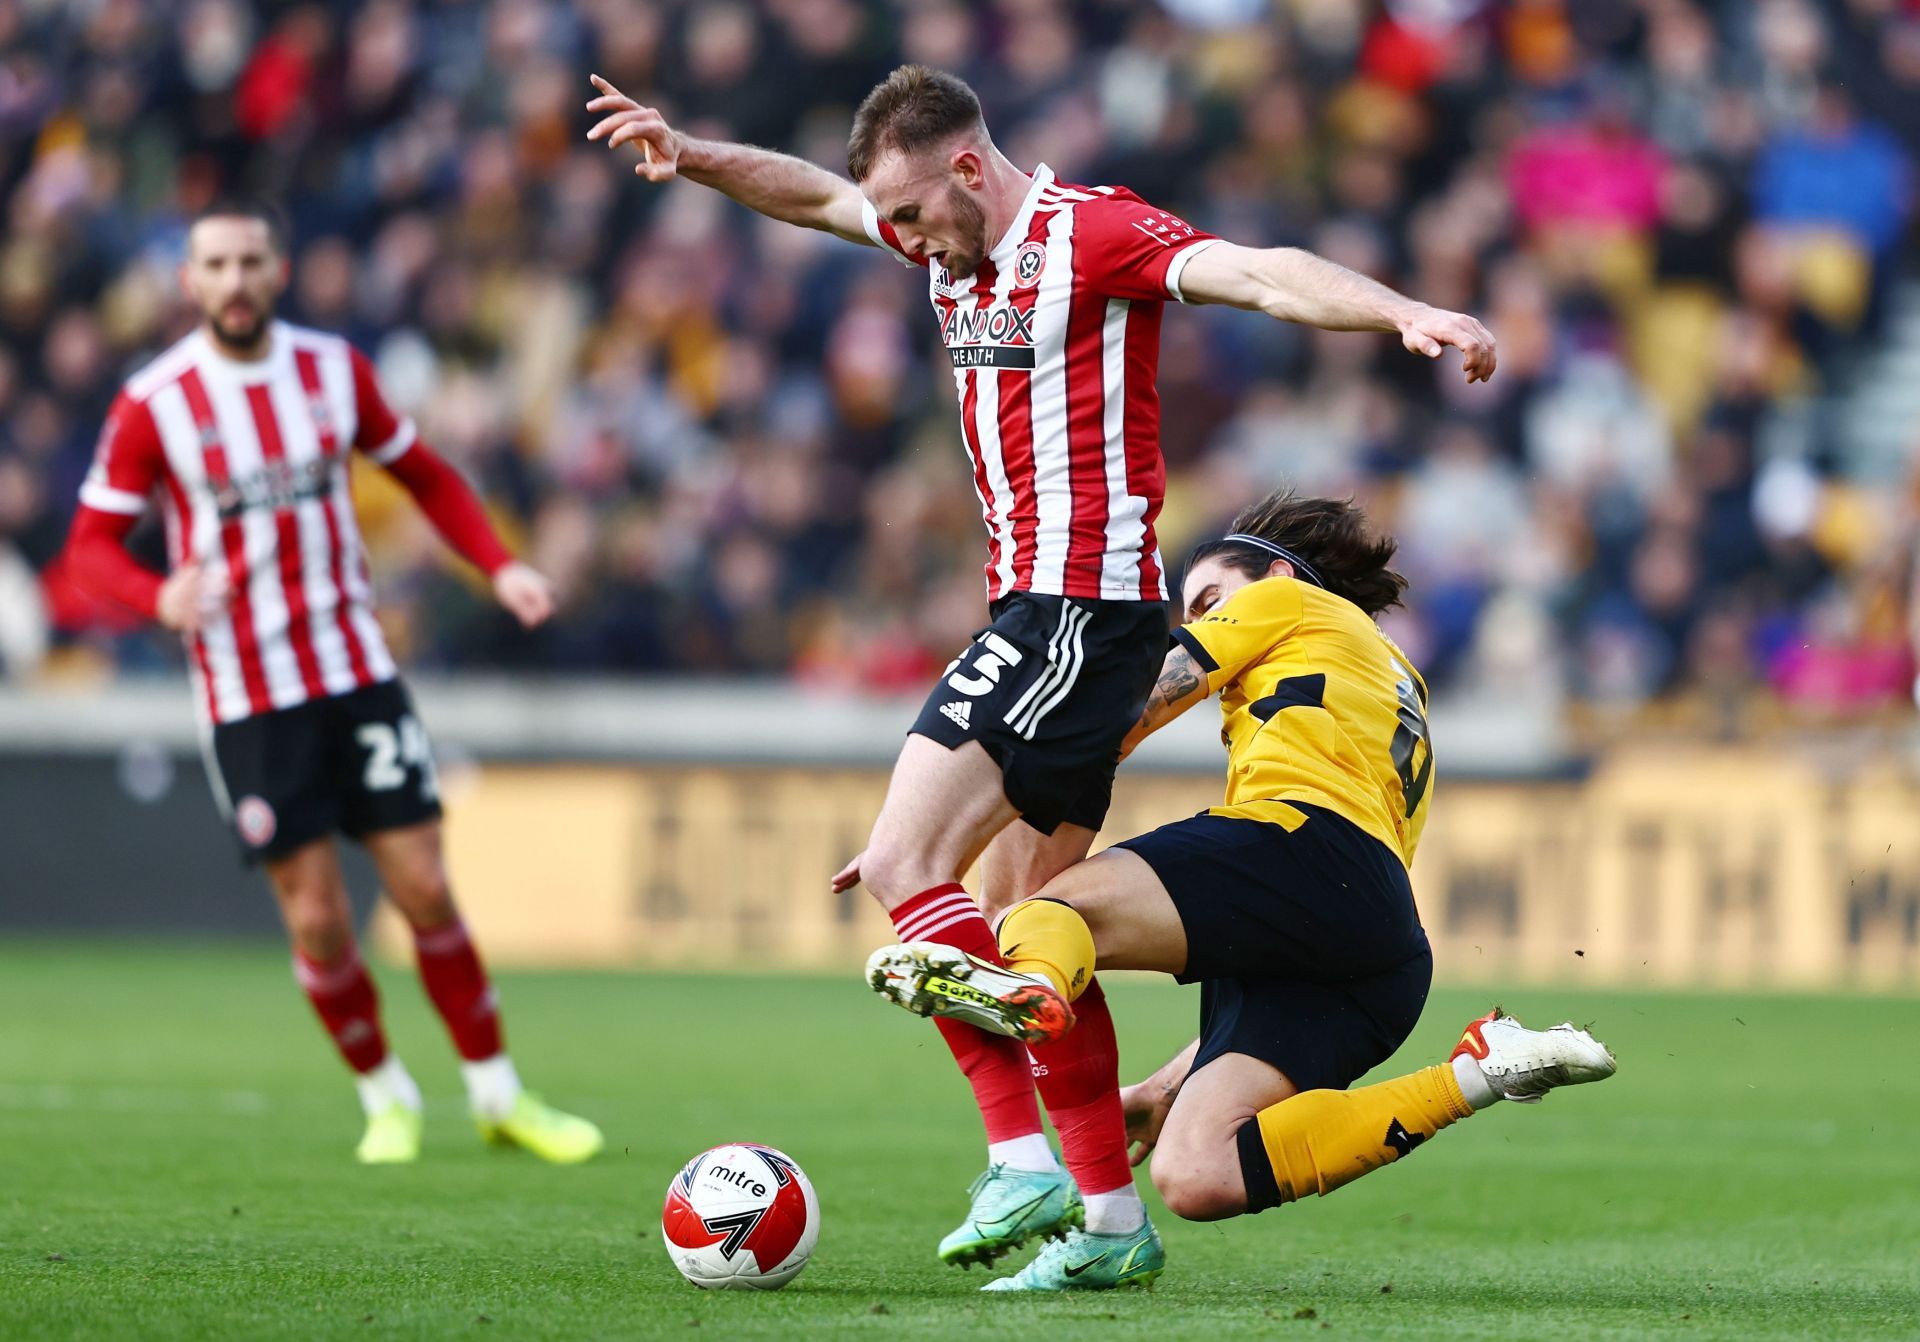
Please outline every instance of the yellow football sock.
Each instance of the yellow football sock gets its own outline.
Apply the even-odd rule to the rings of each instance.
[[[1351,1091],[1316,1090],[1300,1093],[1264,1110],[1240,1132],[1242,1164],[1251,1212],[1313,1193],[1323,1196],[1368,1172],[1404,1156],[1441,1129],[1472,1113],[1450,1066],[1442,1065]]]
[[[1001,919],[998,936],[1001,953],[1008,967],[1022,973],[1045,977],[1070,1000],[1076,999],[1092,979],[1095,965],[1095,949],[1092,934],[1084,918],[1072,907],[1055,899],[1037,898],[1018,903]]]

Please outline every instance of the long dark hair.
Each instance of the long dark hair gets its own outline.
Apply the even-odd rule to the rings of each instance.
[[[1408,581],[1389,567],[1398,543],[1390,536],[1372,534],[1362,511],[1351,499],[1303,498],[1281,489],[1243,510],[1232,522],[1231,533],[1255,538],[1283,548],[1307,562],[1325,590],[1351,601],[1371,616],[1399,604]],[[1202,543],[1191,555],[1189,566],[1213,557],[1254,579],[1264,577],[1276,554],[1243,540],[1220,539]],[[1309,575],[1301,571],[1296,575],[1310,582]]]

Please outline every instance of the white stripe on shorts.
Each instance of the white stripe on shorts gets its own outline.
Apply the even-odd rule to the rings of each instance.
[[[1033,740],[1042,720],[1062,702],[1071,691],[1084,665],[1083,633],[1092,616],[1092,610],[1084,607],[1070,607],[1071,619],[1067,633],[1067,642],[1055,673],[1050,676],[1052,683],[1045,695],[1017,720],[1010,719],[1009,723],[1024,739]]]
[[[1018,723],[1036,701],[1043,697],[1060,673],[1062,665],[1061,654],[1077,608],[1072,603],[1063,600],[1060,619],[1047,647],[1047,665],[1005,715],[1003,720],[1018,731]]]

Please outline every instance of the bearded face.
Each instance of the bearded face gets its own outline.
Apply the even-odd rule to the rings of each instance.
[[[272,231],[265,221],[244,215],[216,215],[198,220],[188,236],[188,257],[182,271],[183,286],[217,341],[235,352],[253,352],[264,339],[287,278],[287,266],[274,241]]]
[[[951,227],[952,241],[945,254],[943,264],[952,276],[960,279],[969,278],[978,271],[990,247],[984,211],[972,192],[957,183],[949,182],[947,190],[948,205],[952,222]]]
[[[965,279],[978,271],[990,247],[985,210],[977,190],[970,188],[956,169],[950,149],[913,155],[898,151],[885,154],[861,185],[878,213],[892,225],[903,249],[910,257],[943,267],[955,279]]]

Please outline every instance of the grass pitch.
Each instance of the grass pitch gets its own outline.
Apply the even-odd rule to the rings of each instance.
[[[452,1057],[409,973],[381,972],[391,1035],[429,1095],[426,1156],[415,1168],[368,1170],[350,1161],[359,1119],[351,1088],[296,992],[278,948],[21,942],[0,950],[0,1338],[1002,1338],[1479,1337],[1920,1338],[1920,1011],[1912,1000],[1606,994],[1583,990],[1509,995],[1506,1004],[1530,1021],[1587,1020],[1621,1055],[1621,1075],[1530,1109],[1502,1105],[1334,1196],[1219,1225],[1187,1225],[1155,1209],[1171,1265],[1154,1292],[1036,1299],[978,1296],[984,1277],[939,1266],[932,1247],[959,1215],[982,1142],[962,1085],[934,1033],[845,979],[512,974],[502,980],[509,1040],[530,1084],[606,1126],[610,1153],[585,1168],[557,1169],[481,1147],[465,1119]],[[660,1245],[656,1219],[667,1179],[697,1149],[732,1138],[780,1145],[806,1167],[822,1195],[825,1228],[813,1266],[784,1293],[702,1294],[679,1280]],[[1129,1076],[1157,1063],[1190,1035],[1195,994],[1155,982],[1119,982],[1112,991]],[[1443,1056],[1484,996],[1440,992],[1393,1071]]]

